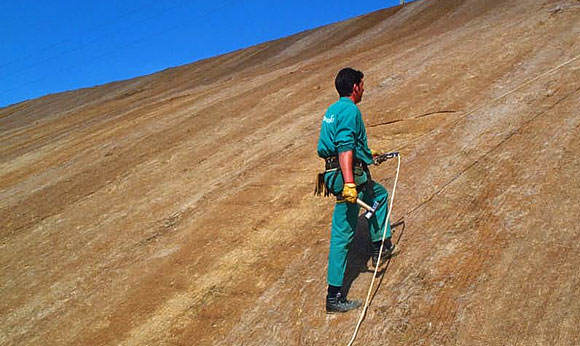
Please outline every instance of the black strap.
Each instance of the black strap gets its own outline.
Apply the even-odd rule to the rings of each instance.
[[[336,169],[340,169],[340,165],[339,161],[338,156],[330,156],[332,157],[325,158],[325,169],[327,170]],[[367,164],[355,157],[354,159],[353,157],[353,166],[357,167],[361,167],[367,169],[368,169]]]

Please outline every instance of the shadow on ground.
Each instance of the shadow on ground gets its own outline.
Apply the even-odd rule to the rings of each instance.
[[[370,244],[370,236],[368,228],[368,222],[362,213],[358,220],[356,231],[347,256],[347,269],[346,267],[343,288],[343,293],[348,296],[348,293],[353,283],[361,273],[368,272],[374,272],[368,266],[371,251]],[[391,225],[392,235],[392,239],[397,240],[393,243],[397,245],[400,241],[404,233],[405,227],[405,222],[403,218]],[[391,260],[389,259],[383,267],[377,272],[377,276],[380,276],[380,280],[377,285],[377,290],[387,270]],[[391,258],[396,257],[400,251],[397,248]]]

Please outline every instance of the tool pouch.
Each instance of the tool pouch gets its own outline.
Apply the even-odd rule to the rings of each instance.
[[[330,191],[325,183],[324,177],[326,172],[322,172],[317,174],[316,179],[314,193],[314,195],[318,195],[318,196],[323,194],[325,198],[326,197],[329,196],[331,192]]]

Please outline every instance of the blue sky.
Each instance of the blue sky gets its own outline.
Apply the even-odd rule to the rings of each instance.
[[[0,0],[0,38],[0,107],[52,93],[97,85],[152,73],[169,67],[181,65],[324,25],[400,4],[398,0],[337,1],[319,0],[304,1],[258,0],[220,0],[208,1],[164,0],[87,1],[57,0]]]

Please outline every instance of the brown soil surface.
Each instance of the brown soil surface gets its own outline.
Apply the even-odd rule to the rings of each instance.
[[[379,277],[371,305],[357,339],[357,345],[580,345],[580,59],[569,61],[580,54],[580,0],[426,0],[378,12],[225,55],[135,79],[43,97],[0,109],[0,345],[324,345],[347,344],[359,314],[325,315],[324,308],[326,262],[333,200],[312,196],[314,175],[322,167],[315,150],[322,113],[336,98],[332,80],[339,68],[350,65],[366,72],[366,92],[361,107],[372,147],[401,151],[402,162],[392,221],[405,221],[394,229],[399,251]],[[351,298],[364,298],[370,281],[365,227],[362,223],[352,247],[348,274]],[[391,161],[372,169],[375,179],[391,190],[396,165]]]

